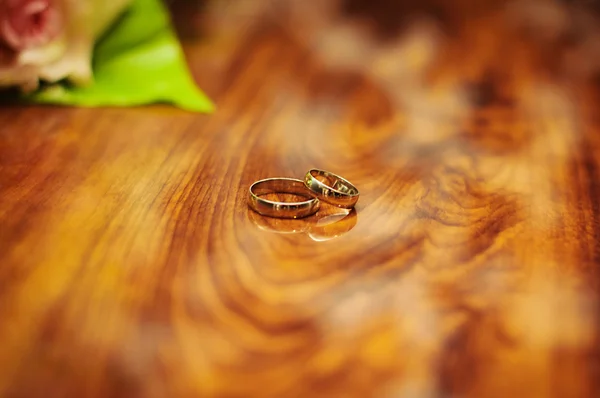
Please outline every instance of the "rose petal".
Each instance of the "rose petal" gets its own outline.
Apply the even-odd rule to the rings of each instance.
[[[14,49],[19,50],[26,48],[43,45],[49,42],[60,32],[62,23],[60,13],[52,0],[24,0],[18,1],[14,0],[6,2],[0,16],[0,35],[4,42]]]

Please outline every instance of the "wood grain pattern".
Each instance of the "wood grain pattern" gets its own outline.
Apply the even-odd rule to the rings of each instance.
[[[592,397],[600,395],[600,329],[598,315],[600,280],[600,142],[598,72],[598,27],[594,7],[576,2],[443,1],[389,2],[275,0],[271,1],[177,2],[173,5],[190,64],[200,85],[218,102],[215,115],[194,115],[160,106],[132,109],[86,109],[4,106],[0,116],[0,397],[130,397]],[[301,177],[312,166],[343,174],[363,193],[355,211],[348,214],[328,208],[306,221],[259,218],[246,207],[246,189],[256,179],[277,176]]]

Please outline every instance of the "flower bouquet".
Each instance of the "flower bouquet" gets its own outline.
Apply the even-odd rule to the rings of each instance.
[[[213,104],[196,86],[190,74],[182,50],[172,27],[168,11],[160,0],[0,0],[0,88],[18,88],[22,98],[31,102],[81,106],[134,106],[166,101],[189,111],[208,112],[213,111]]]

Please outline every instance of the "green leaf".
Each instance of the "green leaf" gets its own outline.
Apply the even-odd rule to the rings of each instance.
[[[171,24],[168,12],[160,0],[134,0],[132,5],[114,26],[96,43],[93,62],[94,83],[86,87],[74,87],[67,84],[58,84],[49,86],[33,94],[29,99],[39,103],[70,105],[89,107],[106,106],[136,106],[154,103],[171,103],[183,109],[196,112],[211,112],[215,109],[213,103],[196,85],[189,72],[185,58]]]

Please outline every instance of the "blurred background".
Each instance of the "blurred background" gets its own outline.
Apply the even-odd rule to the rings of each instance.
[[[598,22],[600,2],[596,0],[433,0],[412,1],[392,0],[324,0],[317,2],[297,0],[169,0],[169,4],[179,32],[184,40],[199,39],[212,31],[217,25],[223,24],[232,29],[248,29],[254,22],[267,20],[278,25],[288,34],[300,39],[315,39],[316,31],[327,36],[345,37],[347,41],[337,40],[326,50],[336,52],[354,52],[357,57],[366,45],[390,45],[420,28],[447,40],[460,38],[465,52],[478,49],[467,46],[487,45],[489,51],[506,51],[508,56],[513,55],[509,49],[526,43],[531,46],[530,60],[549,72],[567,74],[574,76],[588,76],[596,71],[600,57],[600,26]],[[485,25],[494,37],[486,37],[479,29]],[[477,37],[469,37],[477,31]]]

